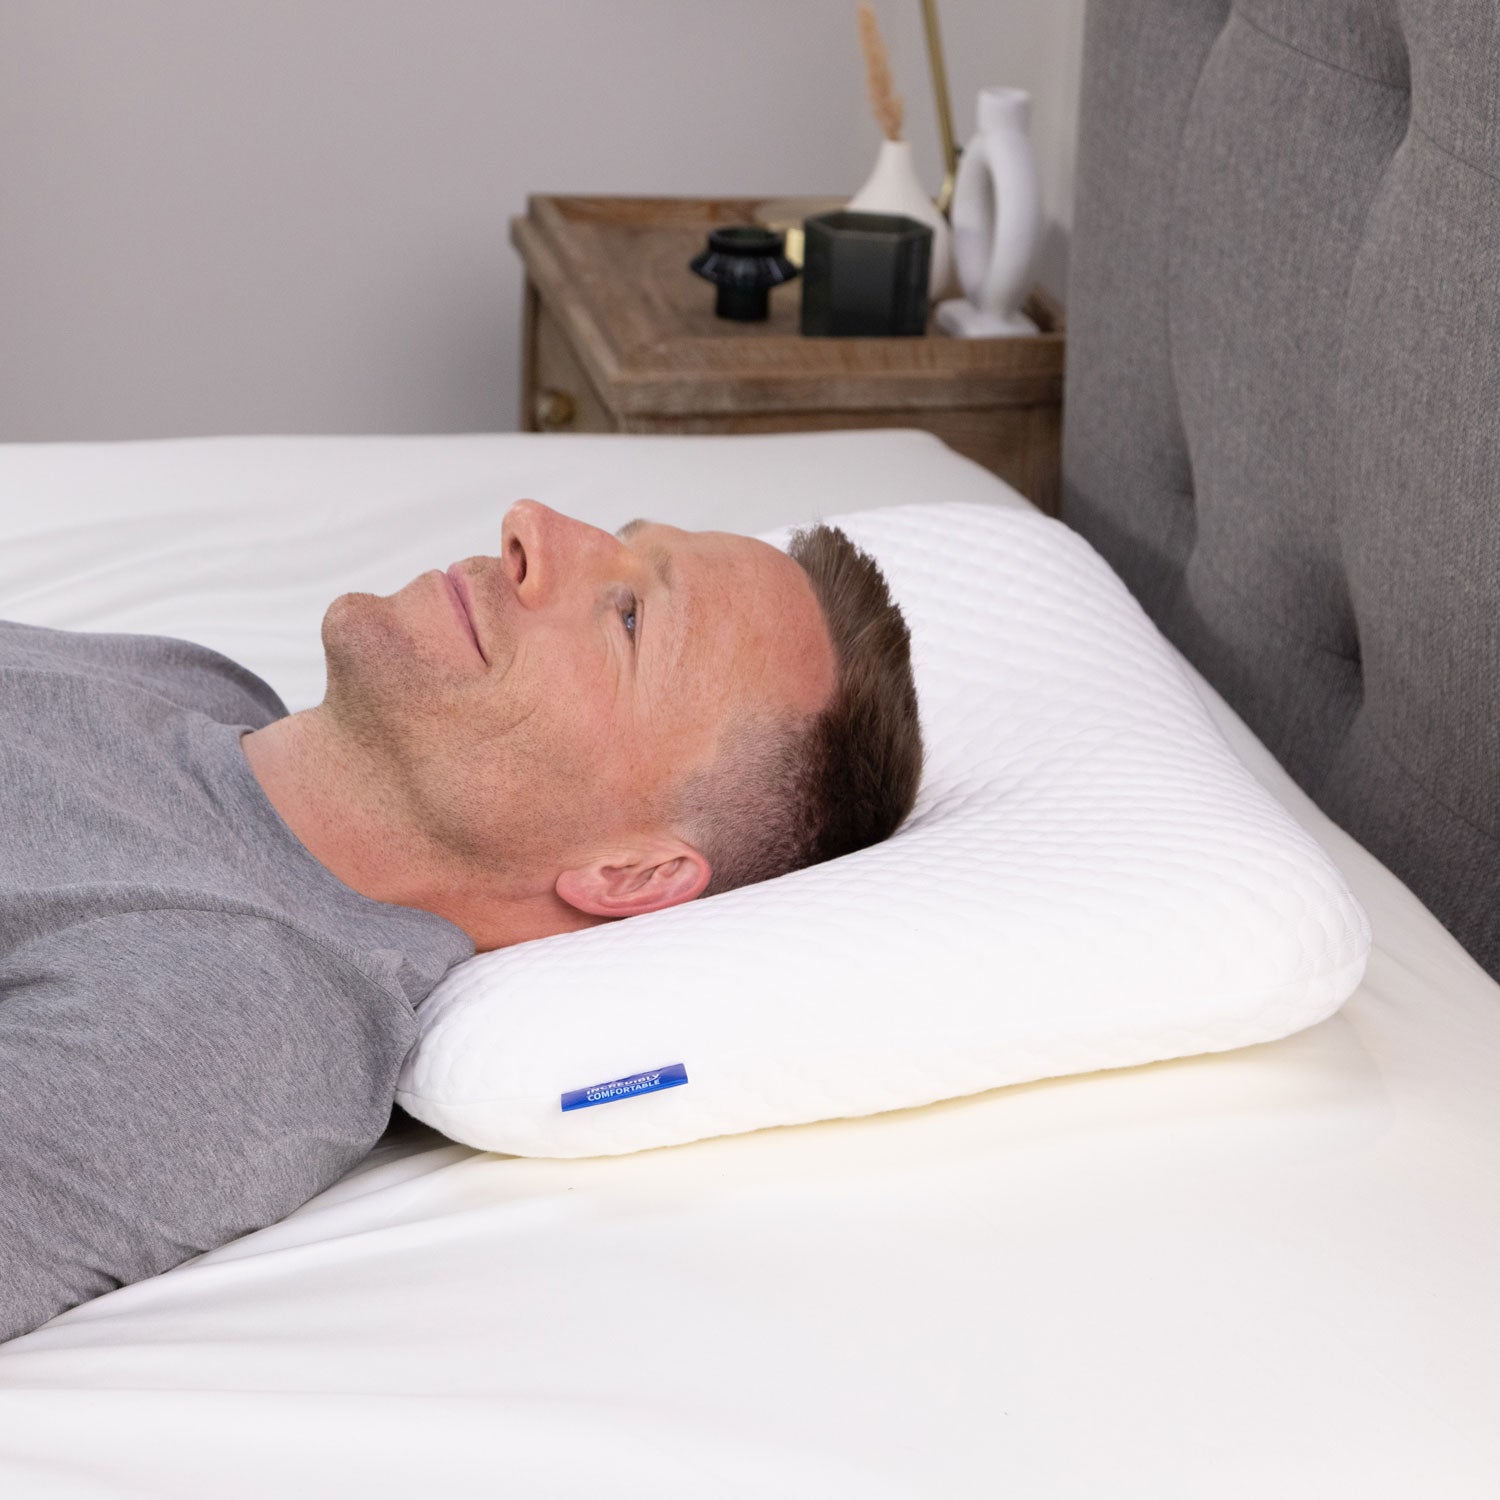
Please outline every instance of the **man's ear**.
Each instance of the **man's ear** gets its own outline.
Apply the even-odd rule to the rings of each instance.
[[[602,917],[616,918],[648,913],[693,900],[703,892],[712,877],[707,859],[694,847],[677,840],[666,840],[637,852],[610,854],[559,874],[555,886],[556,894],[566,903],[583,912]]]

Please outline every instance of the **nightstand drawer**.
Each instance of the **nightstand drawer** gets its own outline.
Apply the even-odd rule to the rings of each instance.
[[[534,327],[535,375],[530,412],[522,415],[527,418],[526,430],[546,432],[607,433],[620,430],[571,348],[563,331],[544,303],[538,298]]]

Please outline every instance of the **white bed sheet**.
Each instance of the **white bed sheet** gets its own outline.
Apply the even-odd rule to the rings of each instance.
[[[523,1160],[473,1153],[414,1125],[289,1219],[157,1278],[87,1304],[0,1350],[0,1494],[17,1497],[347,1495],[688,1496],[1481,1496],[1500,1486],[1500,991],[1399,882],[1315,809],[1196,675],[1211,710],[1251,768],[1333,855],[1372,919],[1375,946],[1363,987],[1329,1022],[1266,1047],[1026,1085],[900,1114],[777,1130],[604,1160]],[[104,629],[193,629],[271,679],[295,709],[321,695],[304,648],[322,610],[305,591],[337,550],[349,587],[396,588],[419,569],[483,549],[505,503],[524,492],[611,525],[636,514],[751,531],[825,512],[928,497],[1016,503],[1000,483],[922,434],[864,433],[765,439],[241,439],[0,449],[0,617]],[[196,602],[156,598],[155,582],[203,575]],[[429,496],[418,533],[431,556],[412,565],[411,496]],[[312,491],[341,497],[320,517],[306,503]],[[260,576],[283,580],[269,613]],[[266,498],[250,536],[244,510]]]

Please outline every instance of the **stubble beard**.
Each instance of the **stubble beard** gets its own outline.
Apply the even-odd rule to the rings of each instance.
[[[378,613],[389,601],[371,594],[345,594],[336,599],[325,613],[321,630],[327,680],[323,707],[343,742],[378,760],[399,763],[408,752],[403,748],[411,736],[410,719],[432,701],[430,684],[437,665],[425,660],[418,644],[395,633]]]
[[[429,654],[382,609],[390,601],[370,594],[347,594],[336,599],[324,616],[322,631],[327,677],[323,709],[337,738],[386,790],[397,826],[417,827],[450,864],[493,887],[509,870],[519,879],[534,858],[545,864],[549,845],[556,842],[558,808],[551,817],[527,791],[536,785],[536,767],[546,764],[547,750],[524,711],[486,726],[483,706],[464,700],[465,681],[454,675],[450,664]]]

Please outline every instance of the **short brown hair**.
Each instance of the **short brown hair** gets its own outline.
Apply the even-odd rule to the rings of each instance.
[[[861,849],[889,837],[911,811],[920,782],[923,754],[908,628],[877,564],[838,528],[820,525],[795,532],[787,551],[807,575],[820,606],[835,657],[836,683],[828,705],[812,718],[757,720],[735,725],[714,767],[689,781],[685,822],[713,870],[706,895],[765,879]]]

